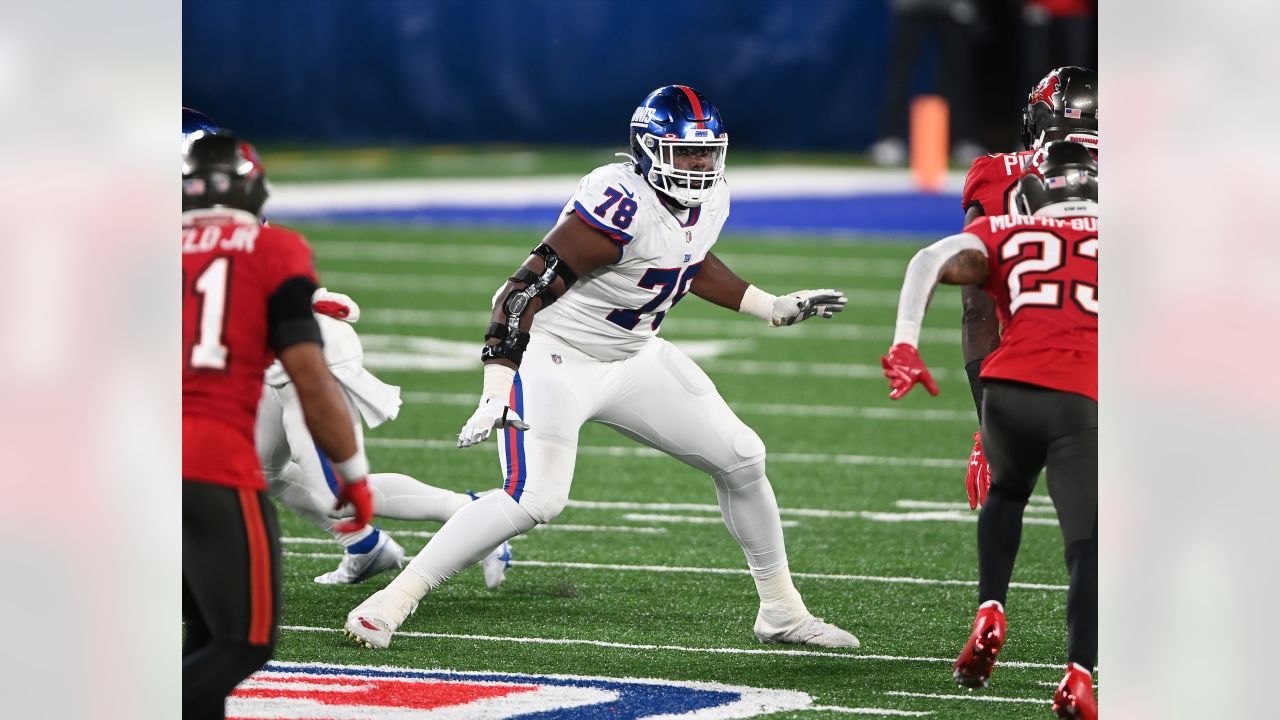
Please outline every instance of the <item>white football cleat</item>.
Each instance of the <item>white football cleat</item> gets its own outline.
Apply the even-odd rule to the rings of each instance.
[[[324,585],[353,584],[359,583],[388,569],[402,567],[405,557],[405,550],[385,532],[379,530],[380,536],[374,548],[367,553],[355,554],[349,552],[345,553],[337,569],[314,578],[315,583]]]
[[[810,614],[806,613],[793,622],[783,625],[770,622],[763,608],[758,613],[754,631],[760,642],[767,644],[792,644],[834,648],[860,648],[860,642],[853,634]]]
[[[354,614],[348,617],[344,627],[344,634],[349,638],[364,647],[372,649],[386,649],[389,645],[393,632],[386,621],[370,614]]]
[[[385,588],[372,595],[349,613],[344,628],[345,635],[365,647],[375,649],[384,649],[388,647],[394,633],[407,617],[416,610],[417,602],[404,593],[392,588]]]
[[[494,590],[501,586],[505,579],[505,572],[509,565],[512,556],[510,543],[505,541],[481,560],[481,564],[486,585],[489,589]]]

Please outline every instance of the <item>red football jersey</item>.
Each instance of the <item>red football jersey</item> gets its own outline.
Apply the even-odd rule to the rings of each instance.
[[[988,279],[983,289],[994,298],[1003,330],[999,347],[982,362],[982,378],[1008,379],[1097,398],[1098,248],[1097,218],[1089,217],[992,216],[976,219],[963,231],[979,238],[986,246],[989,260]]]
[[[1013,195],[1017,188],[1018,182],[1026,170],[1034,169],[1037,153],[1033,149],[1011,153],[995,153],[982,156],[974,160],[966,177],[962,197],[962,208],[966,213],[969,207],[975,204],[980,206],[984,214],[989,216],[1009,214],[1014,211]]]
[[[265,370],[273,357],[268,338],[268,300],[286,280],[301,276],[315,281],[310,248],[299,234],[277,227],[265,227],[250,213],[234,210],[213,210],[185,213],[182,234],[183,287],[183,477],[234,487],[265,488],[254,445],[254,422]]]

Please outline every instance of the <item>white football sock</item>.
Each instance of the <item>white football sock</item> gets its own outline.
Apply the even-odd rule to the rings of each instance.
[[[372,525],[366,525],[356,532],[348,533],[341,533],[337,532],[332,529],[333,522],[331,521],[329,532],[343,545],[344,549],[350,550],[354,546],[364,540],[378,530]],[[374,549],[371,545],[365,552]]]
[[[429,520],[443,523],[472,500],[465,494],[434,487],[406,475],[395,473],[372,473],[368,478],[374,504],[374,514],[386,518],[400,520]]]
[[[416,602],[450,577],[480,560],[501,543],[532,528],[537,524],[529,514],[505,492],[490,493],[474,502],[470,502],[450,518],[415,557],[406,569],[387,586],[387,590],[395,590]]]
[[[714,477],[718,499],[724,521],[730,533],[743,549],[763,607],[789,614],[808,614],[808,610],[791,579],[780,517],[775,495],[764,471],[765,466],[763,462]]]

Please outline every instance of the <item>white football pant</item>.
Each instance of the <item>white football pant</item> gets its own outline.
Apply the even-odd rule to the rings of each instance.
[[[360,541],[374,531],[371,525],[357,532],[344,534],[333,532],[337,481],[330,463],[316,445],[306,425],[294,385],[290,383],[279,387],[264,386],[255,428],[256,445],[271,496],[335,537],[347,548]],[[393,473],[373,473],[368,478],[376,515],[392,519],[445,521],[471,501],[467,495],[429,486],[409,476]],[[358,445],[363,448],[363,429],[358,412],[344,388]]]
[[[497,544],[559,516],[569,498],[580,428],[588,421],[600,422],[712,476],[724,522],[745,553],[763,606],[789,616],[808,613],[790,577],[777,501],[765,473],[765,448],[758,435],[740,420],[720,396],[711,380],[692,360],[672,344],[656,336],[627,360],[603,363],[536,331],[536,326],[512,390],[510,404],[530,426],[529,431],[503,430],[498,437],[503,492],[492,493],[465,507],[446,523],[387,590],[397,589],[415,601],[455,573],[478,561]]]

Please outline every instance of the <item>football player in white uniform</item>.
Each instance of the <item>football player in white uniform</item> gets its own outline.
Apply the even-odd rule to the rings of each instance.
[[[483,351],[484,381],[480,405],[459,434],[458,447],[477,445],[499,427],[499,457],[505,476],[502,489],[462,508],[394,581],[350,612],[345,628],[362,645],[384,648],[424,595],[499,543],[559,516],[568,499],[580,428],[587,420],[602,423],[712,476],[726,526],[745,552],[761,601],[754,630],[760,641],[857,648],[855,636],[810,614],[791,580],[776,499],[765,473],[765,448],[759,437],[734,414],[705,373],[681,351],[656,334],[667,312],[687,293],[779,326],[841,311],[847,300],[836,290],[811,290],[775,297],[736,277],[711,251],[729,212],[729,191],[722,178],[728,139],[717,108],[702,94],[686,86],[666,86],[652,92],[631,117],[631,161],[606,165],[585,176],[550,233],[496,295]]]
[[[345,548],[339,568],[314,578],[319,584],[353,584],[403,563],[405,551],[388,533],[371,524],[353,532],[338,532],[334,525],[343,518],[333,513],[338,485],[331,463],[317,447],[306,426],[296,391],[278,359],[267,370],[255,428],[257,449],[271,496],[330,534]],[[359,308],[349,296],[319,288],[313,296],[313,309],[322,332],[326,362],[348,398],[357,443],[363,449],[362,417],[371,429],[397,416],[401,403],[400,388],[382,382],[363,367],[363,348],[351,324],[359,319]],[[368,484],[375,514],[392,519],[445,522],[476,496],[435,488],[406,475],[394,473],[371,473]],[[503,582],[511,548],[504,542],[489,550],[482,561],[486,584],[494,589]]]

